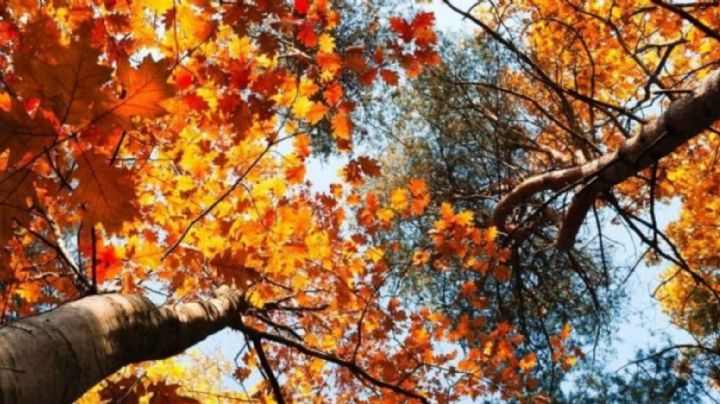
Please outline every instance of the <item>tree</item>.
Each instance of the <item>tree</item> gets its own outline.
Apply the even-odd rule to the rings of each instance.
[[[473,223],[480,228],[489,228],[495,204],[507,190],[507,179],[528,175],[522,164],[528,153],[542,151],[544,146],[535,142],[523,129],[524,106],[508,95],[464,83],[476,81],[497,82],[508,64],[509,55],[501,47],[463,35],[440,36],[438,47],[443,63],[394,92],[391,103],[371,100],[363,113],[371,122],[361,124],[377,137],[378,149],[386,150],[384,165],[392,166],[393,170],[374,180],[368,190],[401,202],[405,185],[420,177],[427,184],[430,200],[424,215],[406,219],[380,232],[378,237],[388,244],[402,240],[403,249],[396,249],[386,255],[397,298],[440,310],[458,324],[464,317],[485,319],[483,327],[490,330],[501,322],[515,324],[524,338],[518,349],[538,356],[534,375],[546,394],[556,395],[560,387],[561,375],[568,366],[552,359],[554,349],[550,338],[568,325],[574,330],[567,342],[574,346],[595,345],[612,330],[612,321],[620,318],[621,297],[615,287],[626,274],[617,267],[602,262],[610,259],[589,245],[564,253],[553,247],[556,231],[553,219],[559,215],[552,206],[527,220],[525,231],[503,241],[511,246],[503,265],[492,271],[468,271],[462,259],[454,260],[433,251],[433,230],[443,203],[450,203],[456,210],[473,212]],[[414,255],[428,253],[427,264],[412,265]],[[481,296],[484,302],[479,305],[467,296]],[[538,207],[527,203],[527,212]]]
[[[714,172],[716,168],[720,78],[718,70],[718,8],[716,2],[613,1],[608,3],[567,1],[489,2],[466,12],[449,0],[443,2],[475,25],[484,37],[511,52],[514,65],[500,82],[474,81],[461,84],[488,88],[510,95],[523,104],[528,112],[527,133],[553,153],[541,152],[523,162],[534,173],[519,181],[513,177],[513,187],[494,207],[492,222],[509,236],[523,229],[527,220],[543,212],[543,207],[552,206],[564,215],[557,222],[557,247],[564,251],[575,245],[579,229],[591,209],[598,223],[597,211],[608,206],[650,249],[652,261],[659,257],[671,264],[656,295],[677,325],[690,332],[697,343],[676,345],[659,351],[666,355],[679,350],[688,367],[714,382],[717,365],[717,289],[714,235],[706,223],[714,221]],[[655,203],[680,198],[683,211],[666,235],[657,226]],[[525,209],[539,199],[540,206],[528,214]],[[601,233],[599,247],[604,251]]]
[[[257,395],[277,402],[332,396],[334,401],[359,398],[371,401],[449,401],[495,394],[507,400],[541,397],[535,377],[537,354],[518,348],[524,339],[520,325],[467,316],[455,321],[441,311],[393,298],[388,292],[392,252],[408,247],[376,237],[380,232],[426,213],[432,199],[426,181],[415,179],[386,197],[363,193],[362,182],[383,172],[372,157],[354,154],[353,112],[363,94],[418,77],[426,67],[439,64],[432,13],[396,14],[373,2],[367,6],[378,13],[365,25],[340,25],[355,3],[314,0],[235,2],[195,0],[188,2],[3,2],[0,8],[0,136],[3,146],[0,215],[2,318],[0,357],[0,396],[4,402],[69,402],[121,367],[139,361],[171,357],[226,326],[239,331],[252,351],[243,362],[263,375]],[[637,233],[684,275],[669,277],[667,307],[683,319],[687,314],[671,302],[698,290],[715,297],[712,260],[698,236],[668,254],[672,240],[657,231],[652,213],[655,200],[677,195],[693,201],[705,179],[682,174],[695,165],[711,170],[715,137],[705,134],[720,116],[720,75],[716,69],[718,8],[701,2],[681,6],[654,0],[645,4],[634,2],[589,3],[520,1],[492,3],[470,14],[446,2],[510,52],[514,58],[497,83],[466,83],[506,95],[522,105],[528,123],[516,127],[529,142],[518,158],[530,174],[522,183],[513,171],[502,172],[510,189],[492,209],[491,224],[475,221],[475,212],[439,200],[428,253],[418,252],[412,265],[422,267],[430,254],[436,262],[462,262],[460,268],[510,282],[512,247],[549,226],[520,216],[521,205],[530,211],[549,206],[563,214],[557,233],[559,251],[571,248],[584,218],[599,196],[633,226],[649,225],[652,234]],[[316,146],[332,143],[336,151],[348,154],[342,184],[334,184],[328,194],[315,193],[305,180],[306,164]],[[158,399],[182,395],[173,381],[130,379],[106,384],[142,387]],[[566,343],[572,331],[566,326],[547,337],[555,361],[569,365],[577,356]],[[579,186],[569,206],[536,200],[552,191],[551,201]],[[468,292],[468,305],[481,306],[486,297]],[[701,205],[688,202],[689,224]],[[166,299],[160,306],[147,297],[157,292]],[[654,109],[662,111],[654,121],[643,117]],[[637,216],[647,207],[652,219]],[[682,240],[682,224],[672,238]],[[648,181],[650,193],[637,192]],[[713,350],[705,342],[694,349]],[[240,366],[237,378],[248,378]],[[695,250],[694,261],[683,257]]]
[[[267,393],[278,401],[290,396],[322,392],[326,374],[334,375],[337,393],[421,396],[405,362],[430,349],[428,335],[419,328],[421,317],[414,318],[419,335],[407,336],[408,345],[395,344],[390,333],[404,327],[400,321],[388,329],[386,308],[369,279],[383,269],[377,261],[365,257],[363,243],[346,238],[342,231],[344,211],[329,195],[312,195],[303,180],[310,139],[305,131],[313,125],[329,126],[338,149],[350,150],[352,98],[344,96],[344,80],[354,79],[368,85],[379,75],[392,82],[401,68],[418,75],[422,65],[435,63],[431,14],[391,20],[411,27],[402,37],[383,31],[387,39],[366,50],[362,42],[339,49],[332,35],[341,17],[328,1],[297,1],[290,3],[157,3],[125,2],[56,4],[12,3],[2,6],[2,110],[0,114],[4,150],[3,185],[3,322],[28,317],[3,327],[0,383],[3,401],[38,402],[69,402],[125,364],[175,355],[227,325],[243,332],[266,379]],[[167,303],[159,308],[144,295],[158,288],[167,292]],[[305,391],[281,391],[276,372],[291,386],[305,386]],[[372,159],[352,160],[365,172],[374,167]],[[282,143],[293,143],[291,151],[277,151]],[[363,333],[373,334],[372,343],[362,340]],[[54,310],[29,317],[69,301]],[[324,370],[326,362],[339,368]]]

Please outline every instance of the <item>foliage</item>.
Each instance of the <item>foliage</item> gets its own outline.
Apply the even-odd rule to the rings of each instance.
[[[527,175],[521,163],[528,151],[538,149],[522,132],[522,106],[508,96],[466,83],[480,80],[491,82],[498,81],[510,55],[490,44],[457,35],[441,39],[439,49],[444,63],[401,89],[392,96],[393,109],[378,101],[369,103],[369,111],[365,113],[372,121],[365,124],[376,133],[376,141],[387,149],[383,163],[394,168],[369,187],[389,195],[391,202],[402,199],[402,186],[417,177],[424,179],[432,196],[426,214],[392,227],[378,236],[389,242],[402,239],[407,249],[395,251],[388,258],[396,281],[392,287],[401,299],[435,307],[458,322],[465,317],[483,319],[485,327],[493,328],[499,322],[516,323],[525,337],[521,347],[537,354],[538,366],[536,373],[546,392],[559,390],[562,370],[569,367],[553,360],[553,347],[547,336],[560,332],[567,324],[573,328],[571,344],[591,346],[611,329],[611,320],[618,317],[622,299],[613,288],[623,274],[614,266],[603,266],[599,253],[589,246],[564,254],[552,247],[557,232],[553,224],[544,214],[529,218],[527,234],[516,237],[503,267],[467,271],[467,262],[443,259],[434,252],[433,230],[441,217],[442,203],[450,202],[456,210],[473,212],[473,222],[480,227],[489,227],[494,206],[503,193],[507,179]],[[413,258],[425,254],[428,263],[417,268],[408,268]],[[546,209],[552,215],[552,205]]]
[[[242,382],[254,369],[265,376],[250,390],[266,401],[322,399],[396,402],[402,399],[443,402],[485,396],[523,400],[543,399],[537,375],[557,365],[538,366],[538,352],[566,369],[581,356],[569,342],[574,323],[584,336],[602,321],[588,318],[612,294],[605,290],[611,279],[601,235],[598,252],[569,250],[586,213],[611,206],[657,254],[674,264],[659,295],[667,311],[699,340],[690,350],[717,353],[717,310],[705,300],[716,297],[715,200],[717,136],[715,127],[678,148],[672,158],[625,167],[636,176],[594,187],[602,172],[585,177],[579,169],[626,145],[625,139],[655,125],[655,116],[717,70],[720,10],[714,2],[675,5],[661,0],[596,2],[526,0],[485,2],[469,13],[445,1],[503,50],[503,68],[469,77],[441,66],[417,84],[418,95],[452,102],[422,111],[423,128],[411,124],[402,129],[421,131],[410,167],[441,156],[433,166],[444,175],[413,175],[383,191],[368,192],[364,184],[393,168],[362,152],[359,117],[371,95],[419,78],[440,63],[433,13],[392,9],[377,2],[314,0],[272,1],[0,1],[0,245],[0,293],[3,324],[92,293],[160,294],[168,304],[209,298],[224,284],[242,293],[245,305],[237,326],[249,348],[235,373]],[[150,400],[199,400],[177,378],[141,377],[150,367],[108,380],[97,394],[104,400],[134,385]],[[407,273],[437,271],[449,299],[438,304],[399,298],[392,288],[401,276],[397,260],[404,253]],[[317,193],[306,179],[309,159],[330,153],[343,154],[342,178],[325,193]],[[665,238],[656,227],[654,202],[681,198],[684,213]],[[414,238],[402,234],[413,222],[421,224]],[[529,195],[520,179],[541,184]],[[713,367],[702,361],[703,377],[712,379]],[[467,198],[469,189],[494,199]],[[492,111],[474,103],[476,98],[489,102]],[[575,180],[561,182],[569,168]],[[368,17],[352,9],[362,3]],[[465,82],[439,84],[443,77]],[[592,303],[579,291],[590,290]],[[463,116],[454,109],[469,106]],[[577,189],[574,199],[562,198]]]
[[[231,373],[233,365],[225,359],[222,352],[206,355],[196,350],[190,350],[186,354],[149,364],[131,365],[116,373],[88,392],[79,400],[77,404],[90,404],[99,402],[148,403],[220,403],[250,401],[253,397],[251,391],[240,394],[230,391],[222,376]]]

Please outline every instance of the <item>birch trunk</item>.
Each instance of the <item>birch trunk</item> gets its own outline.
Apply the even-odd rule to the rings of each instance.
[[[177,354],[236,321],[239,317],[241,302],[239,295],[231,295],[200,302],[157,307],[145,297],[108,294],[91,296],[64,305],[50,312],[24,319],[0,328],[0,403],[46,404],[72,402],[93,386],[125,365],[141,361],[163,359]]]

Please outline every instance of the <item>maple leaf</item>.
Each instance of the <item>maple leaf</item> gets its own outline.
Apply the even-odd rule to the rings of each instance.
[[[404,189],[398,188],[393,191],[391,195],[391,207],[396,210],[401,211],[405,210],[409,203],[408,191]]]
[[[401,17],[392,17],[389,21],[391,29],[395,32],[406,42],[412,41],[413,37],[413,29],[411,25],[407,21]]]
[[[70,194],[69,201],[81,209],[84,223],[88,226],[94,226],[101,222],[105,230],[111,233],[119,230],[124,222],[131,219],[138,214],[134,204],[135,194],[135,180],[130,170],[120,168],[110,164],[109,160],[103,156],[89,151],[85,151],[76,156],[77,168],[72,176],[78,180],[78,185]]]
[[[305,46],[310,48],[315,47],[318,43],[319,38],[312,24],[307,23],[302,26],[298,32],[297,39]]]
[[[293,146],[295,149],[296,153],[300,158],[304,159],[310,156],[310,145],[311,139],[308,134],[303,133],[295,137],[293,142]]]
[[[323,96],[325,99],[328,105],[334,105],[338,103],[342,99],[343,95],[343,90],[341,84],[337,82],[333,82],[335,83],[330,84],[327,89],[323,92]]]
[[[366,156],[362,156],[356,159],[350,160],[343,170],[344,177],[348,182],[355,183],[361,183],[363,180],[363,176],[367,176],[374,177],[379,176],[381,171],[380,166],[377,160]]]
[[[411,179],[409,185],[409,190],[413,197],[421,197],[428,192],[427,185],[425,181],[421,179]]]
[[[332,118],[333,135],[342,140],[349,140],[351,136],[352,127],[352,123],[349,118],[347,114],[342,112],[337,112]]]
[[[260,280],[260,275],[256,270],[245,265],[248,253],[244,251],[234,253],[226,249],[221,255],[217,256],[211,260],[211,264],[215,267],[219,276],[227,283],[243,290],[256,283]]]
[[[15,223],[26,226],[28,225],[31,219],[31,214],[30,203],[35,197],[35,182],[40,180],[31,169],[24,168],[19,170],[4,172],[0,178],[0,244],[5,244],[12,236]]]
[[[310,0],[294,0],[294,8],[297,13],[305,15],[308,12],[310,4]]]
[[[95,257],[96,261],[94,262],[96,273],[96,280],[97,284],[101,284],[107,280],[112,278],[120,271],[122,262],[114,246],[105,244],[102,240],[96,241],[95,250]],[[82,250],[87,257],[93,257],[93,246],[87,243]],[[88,268],[89,272],[92,268]]]
[[[323,33],[320,37],[318,41],[319,47],[319,52],[329,53],[334,52],[335,48],[335,40],[332,36],[327,33]]]
[[[302,183],[305,177],[306,171],[306,166],[300,162],[299,164],[296,162],[292,162],[285,165],[284,171],[286,180],[287,180],[288,184],[297,184]]]
[[[55,130],[52,125],[39,114],[32,117],[26,113],[24,106],[20,102],[13,100],[10,111],[0,110],[0,152],[9,151],[8,162],[8,166],[13,166],[25,158],[35,157],[43,152],[45,148],[51,145],[57,137]]]
[[[45,46],[50,46],[41,51],[32,44],[14,58],[16,80],[13,84],[17,92],[25,98],[35,98],[52,110],[60,123],[75,124],[83,123],[90,119],[88,111],[105,101],[106,97],[102,86],[110,80],[112,69],[99,63],[100,52],[89,44],[89,28],[87,25],[72,42],[65,46],[51,39]],[[32,24],[31,29],[38,30],[44,29],[44,23]]]
[[[385,69],[381,69],[380,71],[380,75],[384,81],[386,83],[391,86],[393,86],[397,85],[399,81],[399,77],[397,73],[391,70]]]
[[[200,404],[200,401],[196,400],[196,399],[179,394],[180,385],[168,383],[164,381],[159,381],[148,385],[147,392],[152,394],[149,403],[154,404],[176,403],[179,404]]]
[[[113,125],[125,129],[133,129],[132,117],[155,118],[162,116],[167,112],[160,104],[165,100],[174,96],[176,90],[175,86],[167,82],[170,74],[170,61],[166,60],[160,61],[154,61],[151,56],[146,56],[136,69],[132,67],[128,61],[119,62],[116,74],[122,88],[119,95],[113,100],[105,103],[96,109],[97,113],[93,121],[101,125]]]

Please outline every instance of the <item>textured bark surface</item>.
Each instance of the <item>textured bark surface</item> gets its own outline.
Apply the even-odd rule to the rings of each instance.
[[[529,178],[516,187],[498,203],[493,218],[493,224],[503,231],[507,229],[507,218],[513,209],[537,193],[545,191],[558,191],[576,184],[582,186],[576,193],[564,216],[557,241],[559,247],[568,248],[572,245],[586,214],[599,193],[608,189],[657,162],[694,137],[702,133],[720,119],[720,70],[716,70],[702,81],[692,93],[672,103],[668,109],[658,118],[644,126],[639,135],[625,141],[618,150],[576,167],[546,173]]]
[[[87,297],[64,305],[48,313],[24,319],[0,328],[0,403],[40,403],[44,404],[72,402],[97,383],[127,364],[148,360],[162,359],[178,354],[198,342],[238,320],[242,302],[238,294],[227,294],[220,298],[199,302],[157,307],[145,297],[108,294]]]

